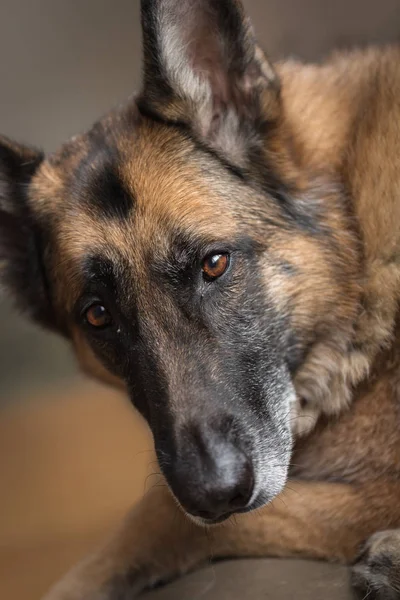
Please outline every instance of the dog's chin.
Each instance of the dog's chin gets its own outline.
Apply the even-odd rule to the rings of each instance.
[[[185,510],[184,511],[187,518],[197,525],[204,527],[211,527],[216,526],[225,522],[235,515],[246,514],[261,508],[266,505],[270,503],[276,496],[269,496],[261,494],[252,502],[247,506],[241,509],[227,513],[218,517],[214,519],[206,519],[192,514]]]
[[[270,476],[266,486],[259,486],[255,489],[252,497],[249,502],[245,507],[225,513],[212,519],[209,519],[193,514],[187,510],[174,493],[168,484],[168,487],[171,494],[188,519],[197,525],[206,528],[216,526],[225,522],[235,515],[245,514],[262,508],[272,502],[283,490],[287,480],[288,466],[280,465],[274,468],[269,474]]]
[[[230,518],[234,513],[224,515],[215,519],[207,519],[197,516],[193,515],[189,512],[185,511],[187,518],[198,526],[205,527],[205,528],[210,527],[216,526],[224,522]]]

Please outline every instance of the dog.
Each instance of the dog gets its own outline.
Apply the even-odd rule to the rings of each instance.
[[[48,594],[47,600],[98,600],[134,597],[150,586],[185,573],[210,558],[246,556],[308,557],[354,564],[354,586],[382,598],[400,598],[400,349],[399,345],[400,245],[400,49],[393,47],[338,54],[319,66],[292,61],[271,64],[258,43],[239,0],[141,0],[144,55],[142,92],[50,156],[2,137],[0,143],[0,237],[1,279],[21,310],[38,323],[70,339],[83,370],[105,381],[123,387],[151,427],[159,464],[168,485],[155,488],[136,506],[114,538],[70,573]]]

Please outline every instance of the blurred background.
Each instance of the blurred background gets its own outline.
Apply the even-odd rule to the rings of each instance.
[[[148,432],[123,397],[111,390],[89,382],[79,375],[67,345],[56,337],[39,331],[14,312],[8,299],[0,295],[0,597],[9,600],[38,600],[51,582],[98,541],[142,493],[155,471]],[[140,85],[140,57],[139,0],[0,0],[0,132],[51,151],[68,137],[88,127],[96,118],[131,94]],[[245,0],[245,5],[255,24],[259,39],[272,57],[293,56],[317,61],[333,48],[396,41],[400,38],[400,0]]]

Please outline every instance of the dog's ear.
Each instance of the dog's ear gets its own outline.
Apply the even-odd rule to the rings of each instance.
[[[265,121],[274,121],[279,113],[279,82],[274,70],[257,43],[249,20],[244,14],[241,2],[234,0],[141,0],[144,53],[144,88],[140,102],[173,121],[182,121],[194,129],[203,140],[231,157],[240,159],[249,140]]]
[[[43,261],[43,225],[32,209],[28,200],[31,181],[43,159],[43,154],[38,150],[23,146],[0,136],[0,286],[9,292],[19,308],[45,326],[54,327],[46,289]]]

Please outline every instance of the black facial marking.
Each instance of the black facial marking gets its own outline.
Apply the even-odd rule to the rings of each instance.
[[[83,295],[89,296],[97,291],[100,299],[107,300],[111,300],[119,305],[124,305],[131,296],[132,290],[132,275],[130,265],[116,252],[112,259],[103,255],[99,252],[86,256],[82,262]],[[129,306],[132,303],[128,302]]]
[[[123,280],[122,269],[119,269],[120,265],[99,254],[93,254],[84,258],[82,265],[82,272],[83,285],[81,297],[78,300],[75,309],[75,318],[79,323],[82,319],[82,312],[93,303],[100,302],[108,308],[112,305],[116,305],[116,298],[120,298],[121,280]]]
[[[321,234],[321,228],[319,224],[319,221],[316,217],[300,207],[294,196],[289,193],[287,193],[285,189],[275,189],[271,191],[271,195],[277,200],[280,207],[287,220],[293,225],[302,230],[306,233],[313,236]]]
[[[96,206],[105,217],[111,219],[116,218],[122,220],[126,220],[130,215],[134,205],[134,201],[132,197],[125,188],[113,166],[104,166],[103,170],[98,173],[93,182],[92,197]]]
[[[124,221],[129,217],[134,209],[135,202],[133,196],[126,188],[118,171],[118,165],[121,160],[118,151],[114,148],[104,145],[104,140],[102,146],[98,146],[94,141],[92,148],[81,162],[75,172],[73,193],[79,203],[86,203],[90,211],[94,210],[98,217],[108,220]],[[102,147],[101,152],[98,147]]]
[[[82,264],[83,291],[75,306],[73,317],[75,321],[84,331],[94,353],[110,372],[122,378],[127,378],[128,353],[127,349],[137,337],[136,325],[137,321],[134,302],[127,302],[127,297],[131,297],[125,290],[131,290],[130,283],[130,271],[121,257],[115,256],[112,260],[98,253],[86,257]],[[87,323],[85,316],[86,311],[91,305],[100,303],[111,317],[110,326],[105,328],[96,328]]]
[[[289,228],[299,229],[308,235],[317,236],[327,232],[321,227],[319,215],[315,214],[315,210],[311,210],[310,204],[306,206],[298,199],[298,193],[294,186],[282,179],[276,172],[273,166],[266,161],[265,156],[256,151],[251,157],[251,162],[254,168],[254,174],[250,174],[246,179],[249,185],[255,185],[260,186],[263,192],[274,199],[282,214],[283,220],[281,227],[287,226]]]
[[[82,263],[82,272],[83,284],[82,297],[90,297],[97,294],[98,298],[103,301],[108,308],[117,307],[119,312],[124,314],[128,322],[124,324],[130,329],[137,320],[136,315],[135,287],[132,278],[132,270],[131,266],[122,256],[115,252],[112,258],[106,257],[100,253],[95,253],[86,257]]]
[[[115,288],[116,276],[114,263],[107,258],[97,254],[91,255],[85,258],[83,268],[83,273],[85,280],[92,282],[93,281],[98,281],[109,285]]]

